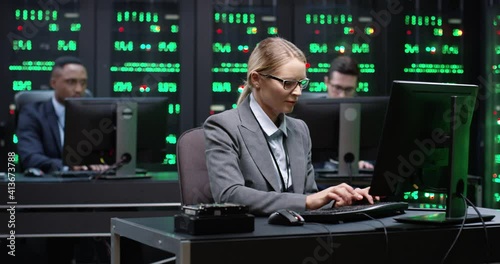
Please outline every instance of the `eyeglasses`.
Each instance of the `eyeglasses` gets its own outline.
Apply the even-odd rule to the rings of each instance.
[[[355,88],[350,86],[346,86],[346,87],[343,86],[330,83],[328,83],[329,85],[330,86],[334,88],[337,92],[343,92],[347,94],[354,92]]]
[[[296,80],[286,80],[276,77],[272,75],[265,74],[259,73],[261,75],[265,77],[269,78],[282,82],[283,88],[286,90],[291,90],[295,89],[300,83],[300,87],[302,91],[303,90],[307,88],[310,80],[307,78],[298,81]]]

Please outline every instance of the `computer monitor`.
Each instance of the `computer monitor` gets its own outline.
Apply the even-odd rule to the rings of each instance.
[[[290,116],[301,119],[308,125],[312,142],[312,162],[315,164],[321,164],[331,159],[342,161],[343,155],[339,149],[342,149],[342,144],[353,143],[354,146],[345,146],[345,149],[352,149],[359,154],[354,156],[354,160],[363,160],[374,161],[376,157],[389,97],[385,96],[371,96],[369,97],[335,98],[316,98],[304,99],[300,98]],[[357,129],[355,123],[346,128],[341,129],[341,124],[347,124],[341,119],[348,114],[351,107],[342,107],[342,105],[347,106],[353,106],[358,105],[360,113],[355,118],[358,123]],[[350,142],[340,140],[342,131],[351,133],[351,138]],[[354,161],[353,171],[357,170],[357,165]],[[348,110],[344,114],[342,110]],[[356,151],[356,147],[360,150]]]
[[[467,211],[466,196],[468,169],[469,139],[470,126],[474,111],[478,89],[476,85],[402,81],[394,81],[392,87],[385,121],[370,190],[370,194],[395,199],[402,200],[405,193],[417,190],[423,192],[442,193],[446,198],[446,211],[412,217],[398,217],[397,221],[416,223],[427,223],[438,224],[459,223],[464,220]],[[469,214],[466,219],[468,222],[481,220],[477,215]],[[490,217],[482,216],[485,220]]]
[[[116,170],[116,176],[134,176],[137,163],[142,164],[161,163],[165,155],[168,99],[164,97],[119,97],[117,98],[69,98],[65,100],[65,134],[63,150],[63,164],[69,166],[96,164],[120,165]]]

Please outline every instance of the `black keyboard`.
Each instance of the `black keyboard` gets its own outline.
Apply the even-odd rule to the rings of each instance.
[[[146,176],[147,171],[143,169],[137,168],[135,171],[136,175],[130,176],[121,177],[117,177],[115,174],[115,170],[109,170],[102,174],[102,172],[89,170],[85,171],[70,171],[72,170],[66,171],[57,171],[53,172],[53,175],[57,177],[68,178],[87,178],[91,177],[100,176],[99,178],[107,179],[110,178],[141,178],[148,177],[150,176]]]
[[[57,177],[68,178],[87,178],[92,176],[92,177],[97,175],[101,172],[88,170],[86,171],[57,171],[53,172],[53,175]]]
[[[373,204],[369,204],[345,206],[337,208],[304,211],[299,213],[303,217],[306,222],[311,222],[334,223],[365,220],[373,218],[377,218],[386,217],[404,214],[406,209],[408,209],[408,203],[404,202],[376,202]]]

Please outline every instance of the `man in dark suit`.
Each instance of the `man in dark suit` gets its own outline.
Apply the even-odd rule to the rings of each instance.
[[[56,171],[63,169],[62,156],[62,148],[64,140],[65,111],[64,106],[64,98],[84,96],[87,85],[88,78],[86,69],[80,59],[74,57],[66,56],[55,60],[51,75],[50,84],[54,91],[54,95],[50,100],[39,102],[25,106],[20,113],[17,128],[17,135],[19,140],[18,147],[18,151],[21,163],[24,168],[38,168],[46,172]],[[105,169],[106,165],[90,165],[90,169],[94,170],[101,170]],[[89,169],[85,166],[78,166],[71,169],[80,170],[84,170]]]

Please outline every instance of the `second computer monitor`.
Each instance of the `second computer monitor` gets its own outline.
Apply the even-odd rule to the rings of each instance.
[[[119,98],[70,98],[65,101],[66,108],[65,121],[65,136],[63,150],[63,163],[68,166],[95,164],[105,164],[112,165],[116,163],[122,158],[122,154],[129,154],[133,162],[137,162],[143,167],[147,167],[147,164],[162,163],[165,155],[168,99],[164,97],[121,97]],[[122,142],[117,142],[120,138]]]
[[[332,159],[339,160],[339,147],[341,116],[341,105],[359,105],[360,111],[358,117],[360,122],[359,127],[359,157],[354,157],[358,160],[363,160],[374,161],[376,157],[389,97],[381,96],[373,97],[333,98],[323,98],[299,99],[299,100],[290,116],[304,120],[309,128],[312,141],[312,159],[313,163],[321,163]]]

